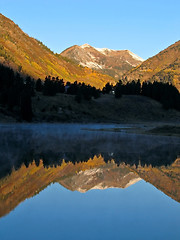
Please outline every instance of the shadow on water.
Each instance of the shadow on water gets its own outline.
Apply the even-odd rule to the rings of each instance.
[[[0,163],[1,167],[0,172],[0,177],[5,176],[11,172],[13,168],[17,169],[24,163],[27,167],[34,159],[38,166],[40,159],[42,159],[45,167],[52,166],[61,165],[62,161],[75,163],[88,161],[92,157],[101,155],[104,159],[105,163],[113,159],[118,165],[123,162],[132,165],[145,165],[159,166],[172,164],[176,159],[180,153],[180,142],[179,138],[171,137],[154,136],[122,133],[86,131],[82,130],[82,126],[77,124],[45,125],[43,125],[23,125],[5,126],[1,128],[0,147]]]

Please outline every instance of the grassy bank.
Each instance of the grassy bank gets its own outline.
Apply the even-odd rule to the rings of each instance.
[[[61,122],[99,122],[124,123],[157,121],[170,122],[178,122],[180,119],[180,112],[173,110],[164,110],[161,105],[161,104],[156,101],[146,97],[141,96],[129,95],[124,95],[121,99],[117,99],[112,95],[103,95],[99,98],[88,101],[83,100],[80,104],[76,102],[74,96],[65,94],[59,94],[56,96],[50,97],[44,96],[38,93],[33,99],[34,121]]]
[[[160,103],[147,97],[131,95],[123,95],[121,99],[116,99],[114,95],[106,94],[97,99],[93,99],[89,101],[84,100],[80,103],[78,103],[73,95],[62,94],[58,94],[55,96],[45,96],[40,93],[36,93],[36,96],[32,98],[32,106],[34,115],[33,118],[33,122],[81,122],[124,123],[132,123],[155,122],[159,122],[178,123],[180,120],[180,112],[173,110],[167,110],[163,109]],[[0,122],[13,122],[20,121],[16,115],[16,113],[9,112],[7,108],[0,107]]]

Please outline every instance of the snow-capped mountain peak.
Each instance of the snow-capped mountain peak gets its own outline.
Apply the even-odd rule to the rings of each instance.
[[[136,60],[143,61],[145,60],[135,54],[128,50],[128,53]]]
[[[105,56],[107,52],[109,52],[116,51],[111,49],[105,48],[95,48],[96,50],[104,54]]]
[[[80,47],[84,49],[84,48],[88,48],[92,47],[88,44],[86,43],[80,46]]]
[[[65,50],[61,53],[62,56],[75,60],[77,63],[84,67],[86,67],[97,70],[101,73],[103,73],[111,76],[115,78],[120,79],[123,74],[134,67],[142,63],[143,59],[139,57],[133,53],[128,50],[115,50],[107,48],[96,48],[86,43],[80,46],[76,45],[75,45]]]

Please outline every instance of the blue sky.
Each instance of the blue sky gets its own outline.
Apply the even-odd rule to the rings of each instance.
[[[124,1],[120,0],[95,0],[88,1],[84,0],[33,0],[29,1],[21,0],[0,0],[0,12],[11,19],[22,28],[23,31],[43,42],[46,45],[52,50],[59,53],[65,49],[75,44],[79,45],[87,43],[95,47],[105,47],[113,49],[127,49],[145,59],[154,55],[180,39],[180,0],[153,0],[149,1],[145,0],[128,0]]]

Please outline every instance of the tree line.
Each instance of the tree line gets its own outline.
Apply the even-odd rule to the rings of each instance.
[[[48,96],[54,96],[58,93],[63,93],[70,94],[75,96],[75,100],[80,104],[83,99],[88,101],[92,99],[92,97],[96,98],[100,97],[101,90],[91,86],[84,83],[77,83],[77,80],[73,83],[67,82],[65,85],[63,79],[47,76],[43,82],[41,79],[35,80],[29,76],[24,77],[18,73],[16,73],[10,68],[0,64],[0,104],[7,107],[8,110],[16,115],[21,119],[31,122],[33,117],[32,101],[31,97],[35,96],[36,92],[42,92],[43,95]]]
[[[129,82],[124,85],[121,80],[114,86],[109,83],[108,82],[102,90],[101,90],[91,86],[84,83],[79,83],[76,81],[73,83],[67,82],[65,83],[63,79],[47,76],[43,82],[41,79],[35,80],[29,76],[25,77],[21,76],[19,73],[15,73],[13,70],[8,67],[4,66],[0,63],[0,104],[7,107],[9,111],[17,115],[22,119],[28,121],[32,121],[33,115],[32,103],[31,98],[35,96],[36,92],[42,92],[43,95],[48,96],[54,96],[59,93],[64,93],[74,95],[77,102],[80,103],[84,100],[89,101],[93,98],[99,98],[103,94],[107,94],[111,93],[115,95],[116,98],[121,98],[122,95],[140,95],[149,97],[158,101],[162,104],[165,109],[173,108],[180,111],[180,93],[172,84],[159,82],[146,82],[140,83],[140,80],[136,81]]]
[[[25,152],[27,153],[20,155],[17,161],[12,161],[14,162],[9,161],[5,162],[0,160],[1,167],[0,172],[0,178],[10,175],[13,169],[17,170],[24,164],[28,168],[34,161],[37,167],[38,167],[42,159],[44,168],[50,168],[60,166],[64,163],[71,163],[75,165],[78,163],[85,163],[97,156],[97,157],[102,156],[105,163],[111,162],[112,158],[110,155],[112,153],[102,153],[97,150],[93,153],[71,152],[63,152],[45,151],[37,153],[31,149]],[[173,145],[171,145],[167,148],[154,148],[145,153],[140,154],[138,153],[131,154],[129,153],[125,153],[121,151],[114,152],[113,159],[117,166],[123,164],[138,167],[140,164],[142,167],[149,166],[155,167],[166,166],[170,165],[176,160],[177,154],[177,148]],[[153,157],[148,156],[154,156]]]
[[[35,87],[36,91],[41,92],[45,95],[48,96],[54,96],[58,93],[64,93],[68,94],[75,95],[75,100],[80,103],[83,99],[86,100],[91,100],[92,97],[96,98],[100,97],[100,93],[101,93],[100,89],[96,89],[96,88],[89,85],[90,84],[86,85],[84,82],[82,83],[75,81],[74,83],[67,82],[66,85],[63,80],[64,79],[59,79],[58,77],[54,78],[56,77],[47,76],[49,77],[46,77],[44,82],[40,79],[37,80],[36,83]]]
[[[171,84],[154,81],[153,83],[151,82],[143,82],[141,85],[140,80],[136,81],[129,82],[125,84],[123,84],[121,80],[115,85],[114,89],[116,98],[121,98],[122,95],[140,95],[144,96],[149,97],[161,103],[164,108],[167,109],[173,108],[180,111],[180,94],[176,87]],[[112,88],[113,90],[113,86],[111,86]]]

